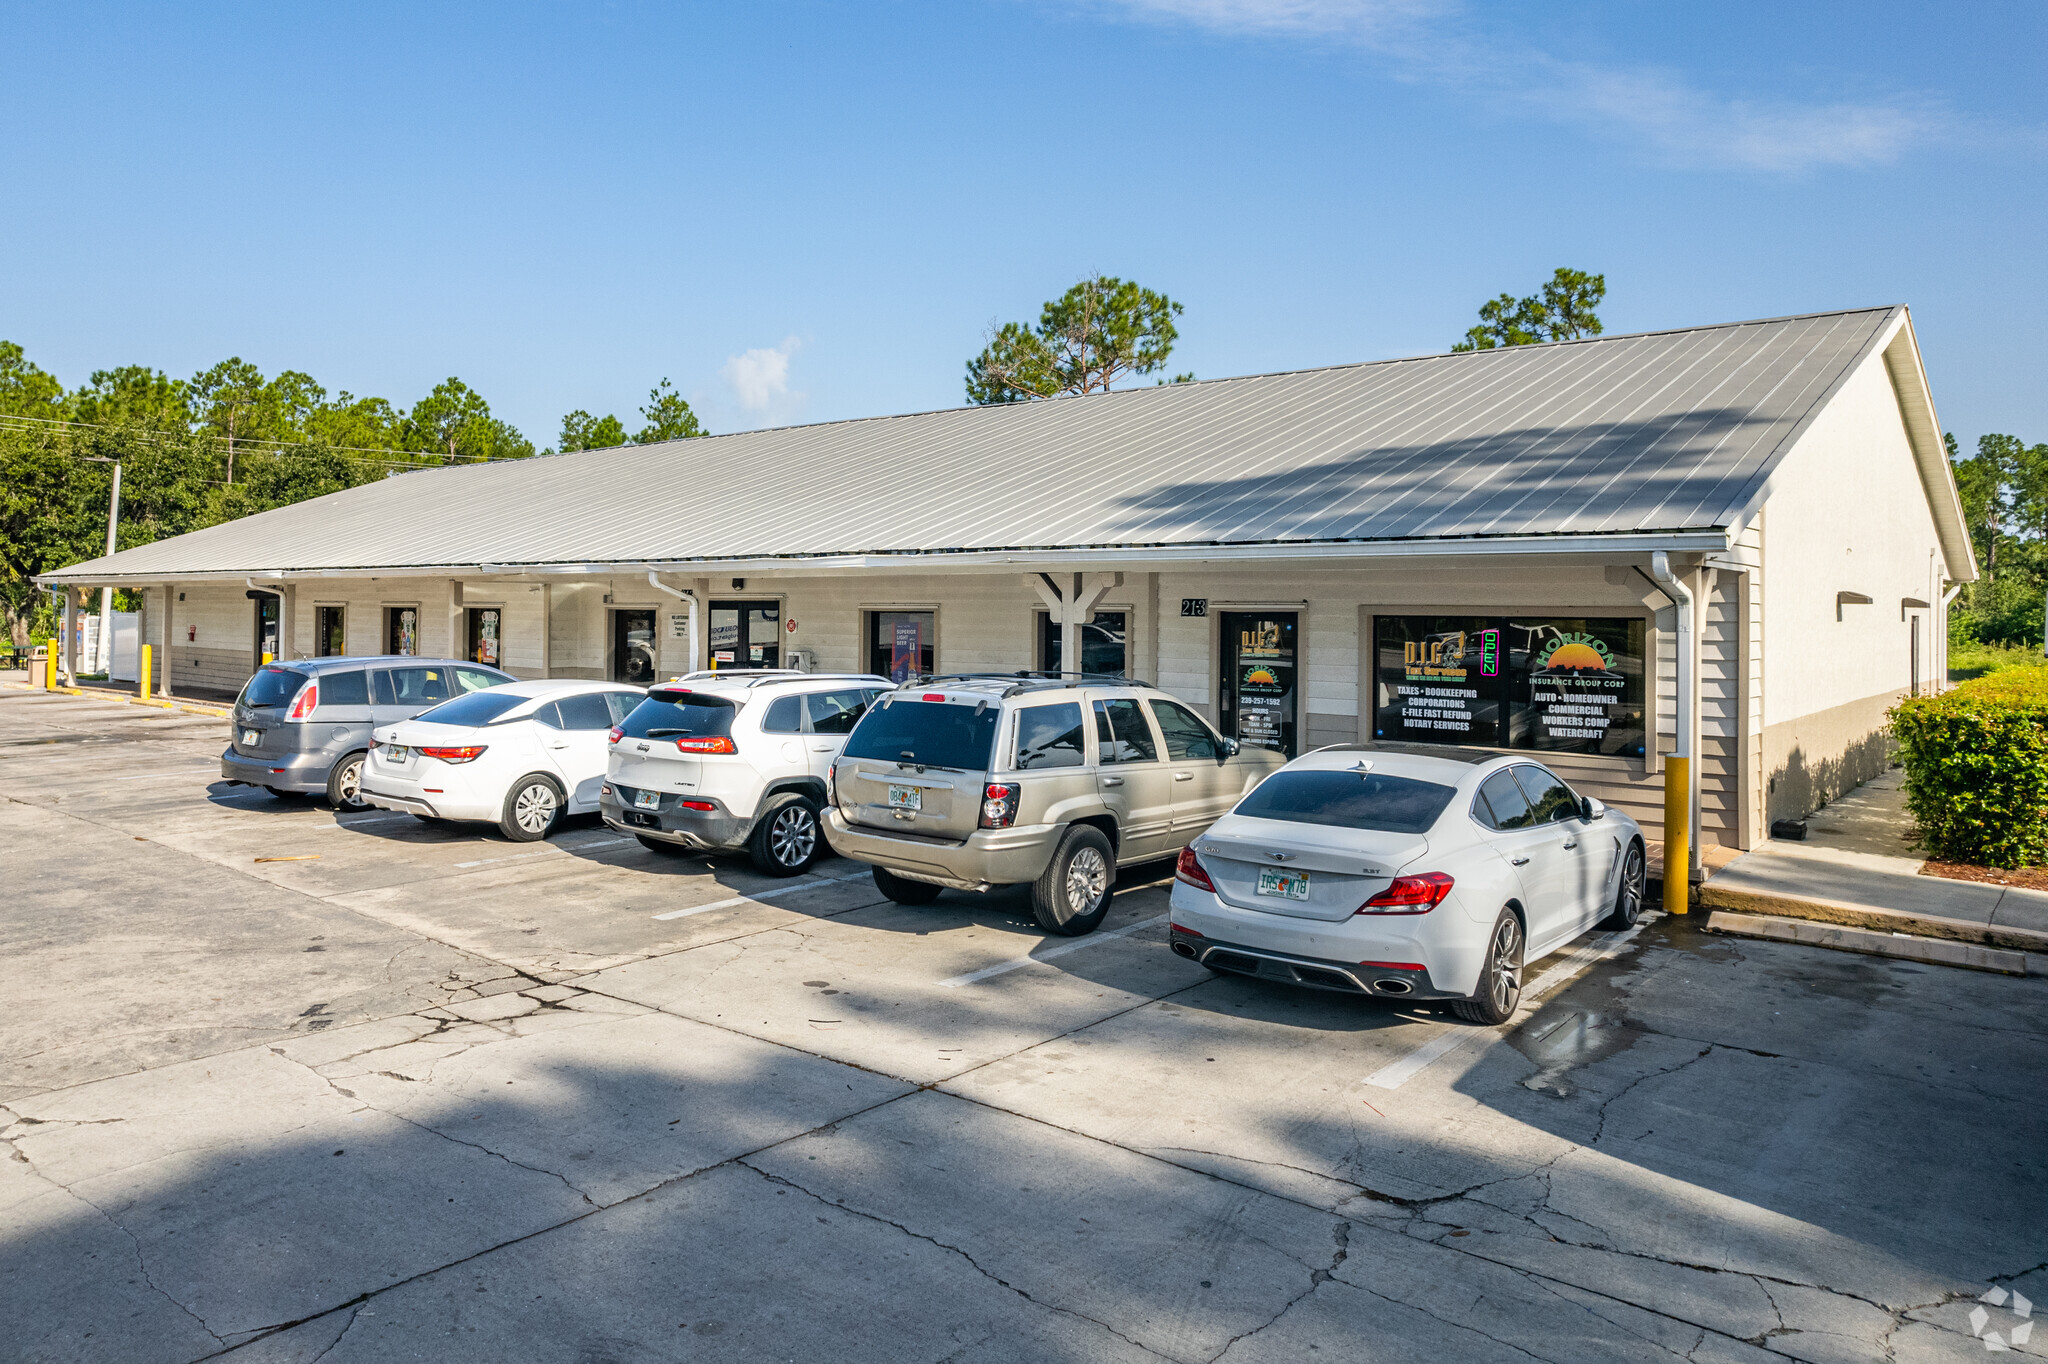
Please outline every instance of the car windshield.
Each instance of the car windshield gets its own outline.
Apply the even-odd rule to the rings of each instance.
[[[1240,803],[1234,813],[1254,817],[1347,828],[1412,834],[1424,832],[1434,823],[1456,793],[1452,786],[1392,775],[1338,770],[1281,771],[1268,778]]]
[[[867,712],[855,727],[844,751],[845,756],[968,770],[988,770],[1000,710],[993,706],[973,707],[957,704],[887,699]]]
[[[415,718],[421,721],[458,726],[480,726],[488,724],[531,698],[488,690],[470,692],[453,700],[426,710]]]
[[[736,708],[732,701],[712,695],[690,692],[654,691],[632,711],[620,725],[625,737],[637,738],[729,737]]]
[[[306,674],[292,669],[276,666],[265,666],[255,673],[246,684],[241,697],[242,704],[254,708],[264,708],[282,705],[290,701],[309,678]]]

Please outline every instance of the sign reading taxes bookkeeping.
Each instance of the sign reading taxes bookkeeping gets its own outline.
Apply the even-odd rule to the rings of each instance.
[[[1640,757],[1645,745],[1645,622],[1639,618],[1375,617],[1372,732],[1378,739]]]

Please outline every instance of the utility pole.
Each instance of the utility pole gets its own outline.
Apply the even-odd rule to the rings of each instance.
[[[112,586],[103,586],[101,593],[99,634],[94,669],[108,673],[110,682],[113,657],[111,625]],[[117,460],[101,457],[87,457],[85,462],[111,463],[114,469],[105,547],[106,555],[111,556],[116,550],[116,536],[121,492],[122,464]]]

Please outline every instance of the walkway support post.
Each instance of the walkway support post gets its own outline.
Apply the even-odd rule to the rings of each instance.
[[[1692,593],[1671,571],[1666,551],[1653,552],[1651,576],[1673,601],[1676,620],[1675,750],[1665,758],[1663,878],[1663,901],[1666,912],[1679,915],[1687,914],[1690,884],[1692,807],[1692,737],[1694,726],[1693,678],[1694,666],[1694,601]]]

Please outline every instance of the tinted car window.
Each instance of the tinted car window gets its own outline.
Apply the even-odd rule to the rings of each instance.
[[[1099,761],[1106,764],[1156,761],[1158,753],[1150,729],[1137,702],[1130,700],[1095,700],[1094,705]]]
[[[243,705],[256,708],[280,706],[288,703],[308,679],[307,674],[287,668],[275,666],[265,666],[257,671],[246,683],[240,699]]]
[[[604,694],[592,692],[558,698],[557,704],[564,727],[570,730],[608,730],[614,722]]]
[[[1535,823],[1528,802],[1514,781],[1512,771],[1504,769],[1487,778],[1481,785],[1475,812],[1493,828],[1503,830],[1526,828]]]
[[[1018,713],[1015,769],[1026,770],[1084,765],[1085,754],[1081,707],[1077,702],[1021,708]]]
[[[454,725],[477,726],[489,724],[508,711],[524,703],[527,698],[498,692],[473,692],[432,708],[415,718],[424,721]]]
[[[453,670],[459,687],[462,691],[474,691],[494,687],[515,680],[508,675],[480,668],[466,667],[458,667]]]
[[[1184,707],[1170,701],[1153,700],[1148,702],[1159,725],[1170,757],[1175,760],[1204,759],[1213,760],[1217,757],[1216,738],[1199,717]]]
[[[397,704],[396,694],[390,672],[378,670],[371,673],[375,695],[375,705],[392,706]]]
[[[736,708],[732,702],[723,698],[685,691],[652,693],[629,713],[620,726],[627,738],[728,737]]]
[[[1000,711],[994,706],[969,707],[964,705],[891,699],[869,710],[856,726],[845,748],[845,756],[972,770],[988,769]]]
[[[813,733],[832,735],[849,734],[865,712],[873,692],[866,690],[846,690],[826,693],[813,693],[804,697]]]
[[[1563,782],[1545,769],[1526,765],[1519,765],[1512,769],[1532,808],[1534,824],[1549,823],[1577,817],[1580,813],[1578,798]]]
[[[795,695],[789,695],[777,699],[770,705],[761,725],[763,731],[769,733],[800,733],[802,727],[801,698]]]
[[[608,691],[602,694],[616,725],[622,722],[644,698],[640,693],[624,691]]]
[[[361,707],[369,705],[369,695],[366,675],[361,669],[320,673],[319,678],[321,707],[347,706]]]
[[[1235,808],[1239,815],[1346,828],[1420,834],[1433,825],[1456,793],[1454,787],[1389,774],[1299,770],[1278,772],[1264,781]]]
[[[551,700],[540,705],[525,718],[529,718],[550,729],[560,730],[566,727],[558,710],[557,703]]]
[[[422,706],[450,699],[456,693],[453,688],[452,669],[444,666],[395,669],[388,674],[395,688],[396,704]]]

